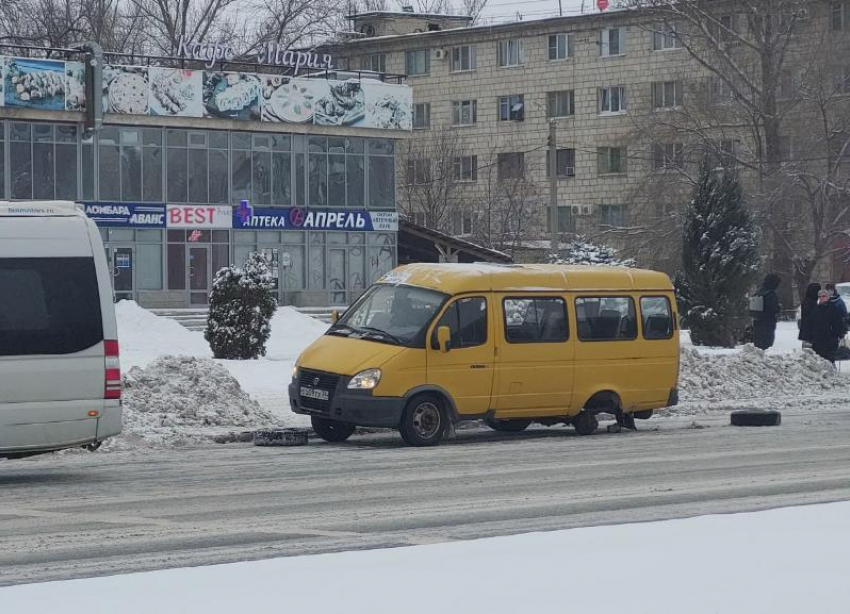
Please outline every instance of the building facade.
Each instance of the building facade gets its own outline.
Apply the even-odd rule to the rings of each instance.
[[[413,90],[413,136],[397,159],[398,207],[420,223],[468,237],[491,248],[545,256],[551,226],[549,136],[553,123],[556,131],[557,220],[559,232],[590,234],[623,248],[643,264],[674,272],[678,267],[678,252],[667,249],[660,231],[656,243],[633,237],[667,225],[681,224],[681,212],[691,190],[681,171],[692,174],[707,157],[726,167],[734,158],[754,157],[758,148],[734,104],[734,93],[686,49],[675,34],[640,11],[611,12],[487,26],[436,28],[432,31],[399,33],[403,15],[392,15],[392,29],[383,25],[390,17],[381,12],[354,16],[355,31],[397,34],[355,38],[332,48],[346,67],[386,66],[387,71],[405,73]],[[796,25],[780,80],[790,86],[806,66],[802,54],[821,44],[827,49],[844,49],[846,2],[815,2],[793,15]],[[732,3],[717,3],[717,14],[709,32],[731,56],[748,50],[735,39],[752,36],[755,23]],[[800,96],[781,99],[785,145],[795,131],[805,133],[812,124]],[[749,57],[741,66],[758,82],[758,68]],[[846,81],[846,60],[828,57]],[[741,168],[740,172],[755,183],[756,168]],[[776,28],[784,27],[789,15],[777,15]],[[665,243],[677,243],[681,231]],[[711,135],[700,131],[711,125]],[[840,92],[850,91],[842,81]]]
[[[74,77],[78,62],[0,56],[3,87],[0,108],[0,200],[79,200],[100,228],[113,275],[116,299],[134,299],[144,306],[177,308],[206,305],[216,270],[231,264],[241,264],[252,251],[265,254],[277,281],[275,290],[280,303],[298,305],[345,305],[397,263],[397,219],[394,166],[399,139],[406,137],[410,124],[410,93],[408,87],[350,75],[344,81],[327,74],[300,79],[261,73],[163,67],[108,66],[104,73],[104,126],[88,135],[83,128],[83,87]]]

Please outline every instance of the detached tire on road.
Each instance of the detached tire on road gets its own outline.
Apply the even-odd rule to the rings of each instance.
[[[523,419],[503,419],[485,418],[484,423],[490,428],[499,432],[509,432],[514,433],[524,431],[531,424],[531,420]]]
[[[400,433],[404,441],[409,445],[417,447],[437,446],[442,440],[447,428],[447,418],[442,399],[435,395],[429,394],[422,394],[414,397],[409,401],[403,413],[399,426]]]
[[[731,413],[731,424],[734,426],[777,426],[781,424],[781,413],[773,410],[743,410],[741,411],[735,411]]]
[[[320,438],[328,442],[342,442],[348,439],[355,431],[356,425],[349,423],[313,416],[311,419],[313,429]]]

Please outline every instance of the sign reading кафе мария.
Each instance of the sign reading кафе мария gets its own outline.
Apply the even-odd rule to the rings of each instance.
[[[313,69],[328,70],[332,69],[332,56],[328,54],[319,55],[310,51],[300,51],[292,50],[278,43],[271,42],[262,46],[258,50],[246,55],[254,58],[258,64],[262,64],[289,67],[293,69],[293,73],[296,77],[302,69]],[[180,37],[177,54],[180,58],[201,61],[209,68],[220,62],[232,62],[239,56],[230,44],[217,42],[209,43],[202,40],[194,40],[189,37]]]

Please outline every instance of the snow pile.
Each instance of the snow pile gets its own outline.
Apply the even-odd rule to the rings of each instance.
[[[138,443],[150,446],[170,446],[209,440],[212,435],[236,429],[252,430],[264,426],[279,424],[279,420],[245,393],[238,382],[225,367],[210,359],[185,356],[164,356],[154,360],[147,368],[133,367],[124,378],[124,432],[111,447],[122,447]]]
[[[284,360],[295,361],[300,353],[328,329],[328,325],[291,307],[279,307],[271,321],[271,336],[267,344],[266,359],[279,361]]]
[[[117,319],[122,368],[126,371],[135,366],[145,366],[163,355],[189,355],[199,357],[212,357],[212,353],[201,332],[190,331],[174,320],[158,316],[143,308],[133,301],[120,301],[115,306]]]
[[[735,408],[741,405],[757,407],[781,404],[797,404],[803,399],[845,399],[848,382],[838,374],[833,366],[809,350],[801,350],[790,353],[767,353],[751,345],[746,345],[739,351],[732,353],[706,353],[682,347],[679,386],[681,405],[664,411],[682,415],[705,409],[723,410]]]

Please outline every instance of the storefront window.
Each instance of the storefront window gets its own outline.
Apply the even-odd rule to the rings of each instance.
[[[161,244],[141,244],[136,247],[137,255],[137,285],[140,290],[162,290],[162,248]]]
[[[251,200],[251,162],[250,151],[234,150],[232,153],[232,197],[235,202],[245,199]]]
[[[369,160],[369,188],[370,196],[369,207],[375,209],[390,209],[394,208],[395,202],[395,183],[394,160],[392,156],[382,156],[370,155]]]
[[[209,198],[211,203],[229,203],[228,168],[228,150],[223,150],[213,149],[209,151]]]
[[[271,204],[271,152],[267,151],[253,151],[252,158],[253,162],[252,185],[253,202],[258,205]]]
[[[175,244],[169,243],[167,248],[168,266],[168,290],[186,290],[186,259],[185,244]]]
[[[56,198],[74,200],[78,198],[78,179],[77,128],[73,126],[56,126],[51,124],[35,123],[31,124],[14,122],[9,124],[9,152],[10,196],[15,199],[52,199]],[[0,160],[0,198],[5,196],[5,164]],[[5,128],[0,125],[0,133]],[[4,137],[0,135],[0,145]]]
[[[188,190],[188,178],[187,149],[171,146],[171,134],[169,134],[169,146],[167,152],[167,197],[170,202],[182,203],[187,202]]]
[[[274,205],[288,206],[292,205],[292,180],[291,167],[292,157],[290,153],[284,153],[274,152],[272,155],[272,178],[273,192],[272,201]]]

